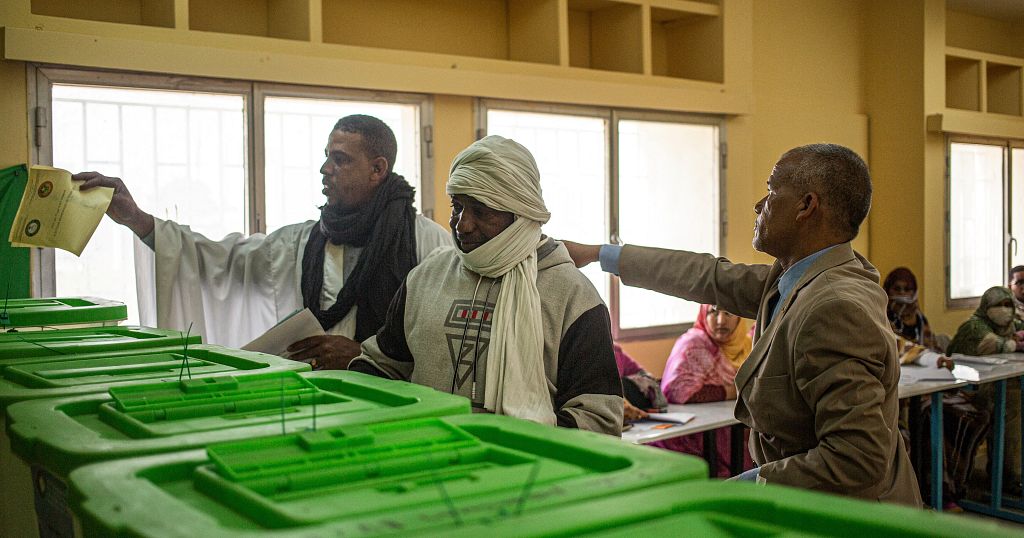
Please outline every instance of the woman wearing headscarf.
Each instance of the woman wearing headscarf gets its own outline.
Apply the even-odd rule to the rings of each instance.
[[[890,272],[885,279],[882,287],[886,292],[889,299],[887,306],[887,315],[895,333],[908,341],[923,346],[940,351],[936,346],[934,337],[927,318],[920,309],[918,299],[918,286],[916,277],[912,271],[905,267],[897,267]]]
[[[661,384],[662,390],[669,402],[679,404],[709,402],[736,399],[736,391],[734,381],[736,373],[750,353],[752,344],[746,321],[714,305],[703,304],[700,308],[694,326],[677,339],[666,364]],[[703,455],[703,434],[695,434],[661,441],[657,446],[699,456]],[[730,427],[719,429],[715,432],[719,466],[715,471],[716,476],[731,477],[729,451],[731,436]],[[744,442],[744,469],[752,467],[752,463]]]
[[[960,326],[947,350],[947,354],[984,355],[1016,352],[1024,348],[1015,331],[1015,309],[1012,292],[1008,288],[996,286],[989,289],[982,295],[979,306],[972,316]],[[1021,495],[1021,459],[1020,382],[1011,379],[1007,382],[1005,427],[1004,491],[1017,496]],[[988,383],[980,386],[973,403],[980,409],[992,414],[995,407],[995,383]],[[991,454],[991,436],[988,450]]]

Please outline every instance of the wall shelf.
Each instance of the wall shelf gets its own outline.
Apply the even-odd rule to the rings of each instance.
[[[946,55],[946,107],[951,108],[976,111],[981,111],[981,61],[977,59]]]
[[[338,84],[353,88],[444,93],[485,97],[717,113],[749,112],[751,75],[748,53],[753,10],[750,0],[425,0],[99,0],[84,3],[70,0],[1,0],[0,29],[6,31],[4,58],[101,68],[306,84]],[[345,73],[327,72],[345,65]],[[54,42],[41,48],[29,43]]]
[[[458,0],[435,0],[427,3],[417,0],[377,0],[370,2],[359,0],[322,0],[323,42],[366,47],[426,52],[454,55],[553,64],[559,64],[558,33],[558,0],[480,0],[469,2]]]
[[[945,79],[946,85],[946,108],[1018,116],[1024,116],[1024,59],[947,46]]]
[[[31,14],[106,22],[173,28],[175,24],[174,16],[175,0],[95,0],[87,2],[64,0],[31,0]]]
[[[188,25],[190,30],[194,30],[298,40],[308,40],[310,36],[309,25],[309,4],[307,0],[188,0]]]
[[[1022,66],[1009,65],[990,62],[986,62],[986,75],[987,103],[986,112],[1020,116],[1022,112],[1021,107],[1022,77]]]
[[[650,7],[651,29],[652,71],[654,75],[715,82],[724,82],[723,33],[723,24],[719,5],[692,3],[687,10]]]
[[[575,67],[634,73],[643,73],[642,8],[637,4],[604,0],[568,0],[568,13],[569,65]]]

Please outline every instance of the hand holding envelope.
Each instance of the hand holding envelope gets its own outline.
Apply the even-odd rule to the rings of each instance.
[[[12,246],[25,247],[48,247],[59,248],[80,255],[95,231],[112,199],[113,188],[97,188],[82,193],[80,183],[72,180],[71,173],[65,170],[43,166],[32,166],[29,171],[29,178],[9,236]]]

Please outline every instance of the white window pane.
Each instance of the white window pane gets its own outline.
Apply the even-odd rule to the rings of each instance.
[[[325,203],[320,168],[324,160],[324,151],[331,129],[340,118],[353,114],[365,114],[379,118],[394,131],[399,146],[393,170],[404,177],[416,190],[415,206],[421,208],[422,195],[420,153],[420,123],[418,106],[409,104],[281,97],[266,97],[264,101],[266,222],[267,233],[286,225],[319,218],[319,207]]]
[[[231,232],[245,232],[245,193],[244,98],[238,95],[81,86],[57,84],[52,89],[54,118],[53,139],[53,166],[76,171],[95,170],[107,175],[122,177],[140,207],[161,218],[177,220],[210,237],[219,238]],[[131,232],[105,218],[80,258],[60,250],[56,253],[56,287],[58,295],[93,295],[124,301],[129,307],[129,322],[139,322]]]
[[[1011,182],[1012,236],[1017,240],[1011,255],[1011,266],[1024,265],[1024,148],[1013,148],[1011,154],[1011,165],[1012,175]]]
[[[537,162],[541,177],[541,186],[545,203],[552,215],[551,220],[542,228],[545,235],[586,243],[604,244],[608,239],[607,210],[608,175],[606,151],[607,123],[606,119],[581,116],[501,110],[487,110],[487,132],[515,140],[530,150]],[[608,301],[609,278],[594,264],[584,269],[583,273],[592,281],[604,300]]]
[[[953,143],[950,151],[950,298],[963,298],[978,297],[991,286],[1005,284],[1003,260],[1003,167],[1004,149],[999,146]]]
[[[624,120],[618,123],[619,145],[619,224],[621,238],[626,243],[717,254],[719,247],[719,135],[717,126],[661,122]],[[620,286],[619,328],[625,329],[685,323],[695,321],[698,304],[638,288]]]

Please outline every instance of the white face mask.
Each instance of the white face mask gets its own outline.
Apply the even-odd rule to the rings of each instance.
[[[912,304],[917,301],[917,292],[915,292],[909,296],[900,295],[891,297],[892,303],[907,305]]]
[[[997,326],[1002,327],[1010,324],[1013,319],[1014,312],[1012,307],[990,307],[986,312],[987,317],[994,322]]]

